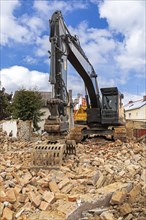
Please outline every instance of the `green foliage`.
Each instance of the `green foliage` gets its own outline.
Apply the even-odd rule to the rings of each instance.
[[[10,101],[11,95],[10,95],[6,93],[5,92],[4,87],[1,91],[0,89],[0,120],[3,120],[9,117],[10,117],[11,113],[10,112]]]
[[[44,113],[39,110],[43,107],[41,94],[38,91],[21,89],[15,93],[12,104],[12,117],[15,119],[19,118],[20,119],[25,121],[26,120],[31,120],[33,121],[33,125],[36,130],[39,130],[38,122],[39,122],[42,115],[44,115]]]

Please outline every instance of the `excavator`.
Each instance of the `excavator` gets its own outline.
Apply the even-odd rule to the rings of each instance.
[[[74,112],[74,120],[75,124],[84,125],[85,124],[86,126],[87,119],[86,108],[88,107],[80,105],[79,107],[80,108],[75,111]]]
[[[77,36],[72,36],[67,27],[63,18],[61,11],[55,11],[52,16],[50,22],[50,38],[49,38],[51,46],[50,59],[50,72],[49,81],[52,86],[52,97],[48,101],[48,107],[51,115],[45,120],[44,130],[48,133],[49,140],[47,144],[35,146],[33,158],[34,165],[39,166],[51,166],[61,164],[63,159],[69,154],[76,154],[76,143],[81,141],[82,138],[94,134],[103,136],[110,135],[114,140],[118,139],[125,140],[126,135],[125,128],[125,123],[124,110],[122,102],[123,94],[120,93],[117,87],[105,88],[99,89],[97,81],[97,75],[93,67],[82,48]],[[87,107],[86,111],[87,117],[86,126],[75,127],[70,130],[68,110],[69,96],[67,89],[67,64],[68,60],[83,80],[85,85],[85,94]],[[70,110],[72,107],[70,103]]]

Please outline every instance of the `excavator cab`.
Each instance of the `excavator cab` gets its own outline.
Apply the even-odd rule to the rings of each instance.
[[[123,94],[122,94],[119,92],[117,87],[112,87],[110,88],[101,88],[102,98],[101,116],[101,123],[104,125],[124,125],[125,121],[124,116],[124,110],[122,102]]]

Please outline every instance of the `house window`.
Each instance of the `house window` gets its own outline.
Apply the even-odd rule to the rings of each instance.
[[[131,113],[129,113],[129,118],[131,118]]]

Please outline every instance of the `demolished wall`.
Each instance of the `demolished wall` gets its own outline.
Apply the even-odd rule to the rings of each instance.
[[[7,121],[3,121],[2,126],[2,130],[7,133],[8,136],[12,130],[12,135],[13,137],[17,137],[17,120],[9,120]]]
[[[126,126],[127,136],[129,139],[133,139],[135,138],[137,139],[144,135],[146,135],[146,123],[144,122],[130,120],[126,120]]]
[[[26,141],[30,140],[31,137],[33,132],[32,123],[31,121],[15,120],[7,120],[9,121],[4,121],[1,123],[2,131],[6,133],[8,137],[11,131],[12,133],[11,137],[14,137],[21,140],[28,140]]]

